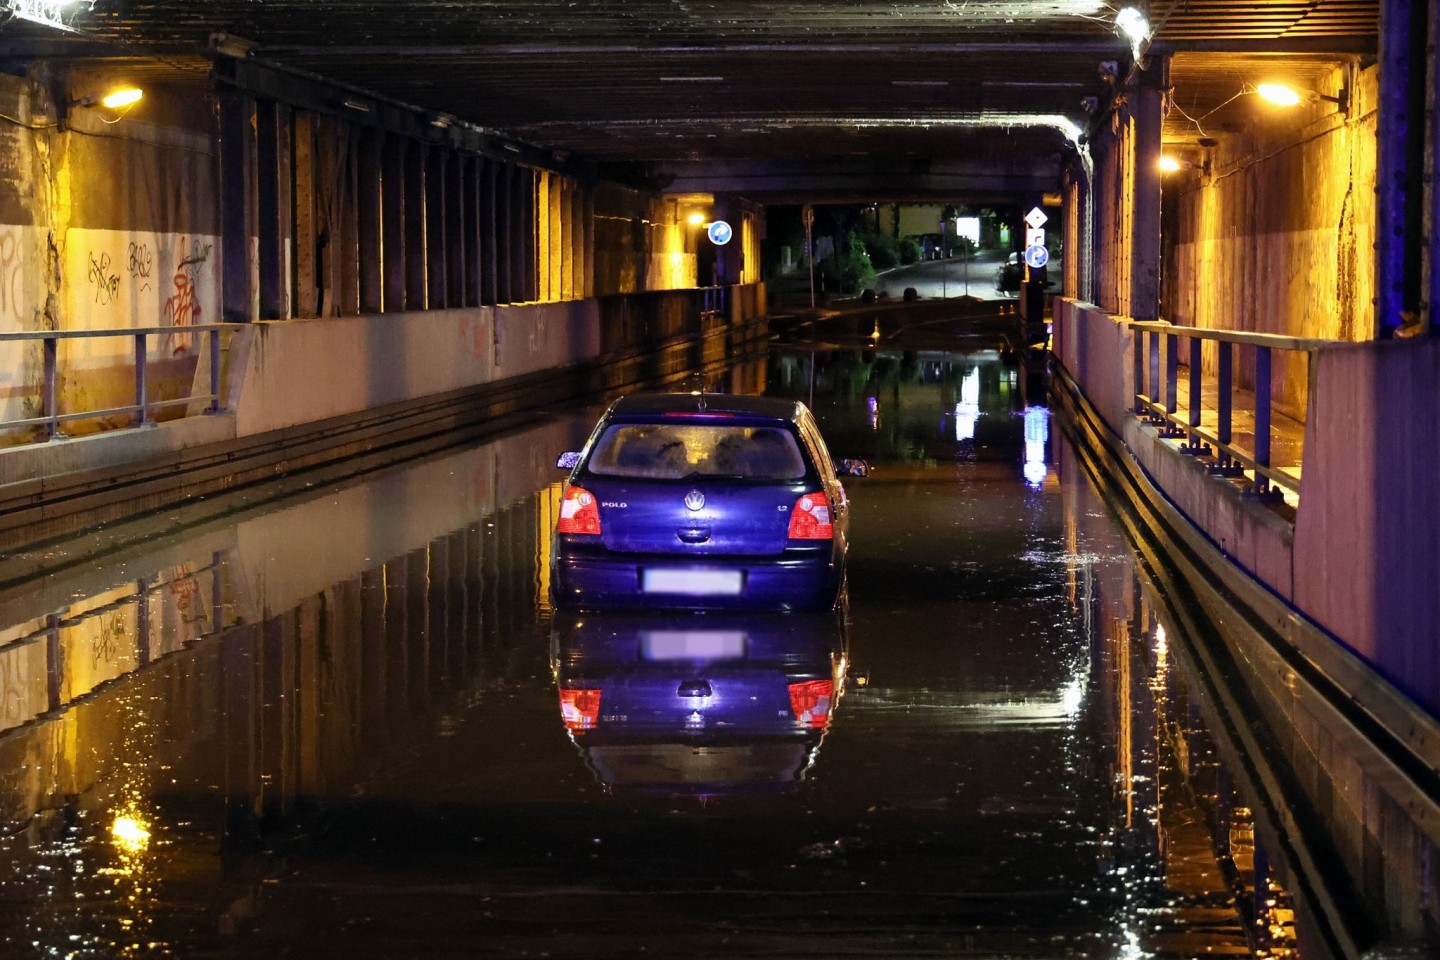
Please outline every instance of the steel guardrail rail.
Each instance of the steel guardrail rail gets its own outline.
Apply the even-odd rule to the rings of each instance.
[[[47,330],[0,333],[0,342],[41,342],[43,352],[43,383],[41,397],[41,416],[0,421],[0,430],[44,425],[47,441],[66,438],[60,424],[70,421],[126,414],[133,414],[132,428],[153,425],[151,411],[209,401],[204,413],[213,414],[220,412],[220,338],[223,333],[237,331],[247,326],[241,322],[176,326],[159,326],[90,330]],[[58,343],[63,340],[93,339],[124,337],[132,339],[135,376],[134,404],[116,407],[60,413],[58,406]],[[148,356],[146,345],[150,336],[204,335],[208,340],[210,368],[209,392],[171,400],[153,401],[148,398]]]
[[[1311,354],[1347,341],[1295,337],[1266,333],[1179,326],[1160,321],[1127,321],[1123,321],[1135,334],[1131,345],[1135,389],[1133,407],[1135,415],[1158,426],[1163,437],[1184,440],[1179,451],[1192,456],[1215,456],[1214,473],[1239,478],[1251,471],[1250,489],[1258,498],[1272,500],[1282,497],[1277,487],[1299,494],[1300,479],[1271,465],[1272,411],[1271,385],[1274,350]],[[1253,413],[1255,418],[1254,449],[1247,452],[1235,445],[1233,434],[1235,349],[1241,346],[1254,349],[1255,368]],[[1217,342],[1217,428],[1213,431],[1202,428],[1203,371],[1201,349],[1203,341]],[[1179,339],[1188,340],[1189,389],[1188,408],[1182,415],[1178,403]],[[1161,342],[1166,345],[1162,369]]]

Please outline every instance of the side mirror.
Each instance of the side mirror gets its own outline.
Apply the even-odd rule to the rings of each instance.
[[[581,454],[579,451],[568,451],[559,455],[556,461],[556,467],[562,469],[569,470],[573,470],[579,462]]]
[[[840,459],[836,464],[837,474],[850,477],[867,477],[869,472],[868,462],[862,459]]]

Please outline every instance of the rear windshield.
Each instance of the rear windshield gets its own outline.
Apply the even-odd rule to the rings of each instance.
[[[658,479],[679,479],[694,476],[724,476],[761,480],[786,481],[802,479],[807,470],[795,436],[783,428],[728,425],[727,424],[615,424],[606,429],[597,442],[586,466],[591,473],[606,476]]]

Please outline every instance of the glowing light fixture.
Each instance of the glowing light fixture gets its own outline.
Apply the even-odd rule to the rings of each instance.
[[[119,110],[133,105],[143,98],[143,91],[137,87],[124,86],[113,89],[106,93],[93,93],[69,102],[67,106],[76,107],[91,107],[99,105],[112,110]]]
[[[1292,107],[1304,102],[1328,102],[1336,104],[1340,114],[1348,114],[1349,99],[1347,90],[1343,87],[1337,95],[1324,94],[1313,90],[1298,90],[1287,85],[1275,83],[1263,83],[1256,85],[1253,92],[1269,102],[1284,107]]]
[[[1256,91],[1263,99],[1280,106],[1294,106],[1299,104],[1303,98],[1298,92],[1286,85],[1266,83],[1257,85]]]
[[[1165,173],[1169,173],[1178,172],[1181,168],[1181,162],[1175,157],[1166,155],[1162,155],[1158,162],[1159,169]]]
[[[1116,14],[1115,29],[1130,43],[1133,55],[1139,61],[1142,49],[1151,38],[1151,28],[1146,17],[1139,9],[1132,7],[1125,7]]]
[[[113,91],[100,99],[101,105],[109,109],[120,109],[135,104],[143,98],[143,92],[140,88],[132,87],[125,87]]]
[[[693,226],[701,226],[706,222],[704,214],[697,211],[689,214],[686,222]]]

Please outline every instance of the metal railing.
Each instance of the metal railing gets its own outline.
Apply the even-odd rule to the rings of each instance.
[[[66,436],[60,424],[70,421],[131,414],[133,427],[154,424],[152,413],[165,408],[210,401],[204,413],[214,414],[221,410],[220,397],[221,333],[238,331],[244,324],[229,323],[201,325],[66,331],[36,331],[0,333],[0,342],[41,342],[43,354],[43,381],[40,400],[42,414],[37,417],[0,421],[0,430],[44,426],[47,440],[62,439]],[[127,338],[133,343],[134,377],[134,403],[113,408],[59,412],[59,342],[64,340],[107,338]],[[147,341],[150,336],[207,335],[209,352],[209,392],[168,400],[150,400],[149,383]]]
[[[727,296],[729,288],[724,286],[700,287],[701,296],[701,316],[722,316],[726,314],[727,306]]]
[[[1248,470],[1254,473],[1252,493],[1267,500],[1283,497],[1277,487],[1299,494],[1299,478],[1272,466],[1273,423],[1271,394],[1273,355],[1276,350],[1310,354],[1335,342],[1260,333],[1174,326],[1165,322],[1129,322],[1133,334],[1132,353],[1135,390],[1134,413],[1158,426],[1162,436],[1184,440],[1179,449],[1194,456],[1214,456],[1213,473],[1240,478]],[[1234,437],[1235,349],[1244,346],[1254,350],[1254,449],[1247,451],[1236,446]],[[1216,385],[1216,422],[1214,431],[1202,426],[1203,374],[1202,365],[1202,342],[1217,342]],[[1187,410],[1182,413],[1178,407],[1180,340],[1188,341],[1189,388]]]

